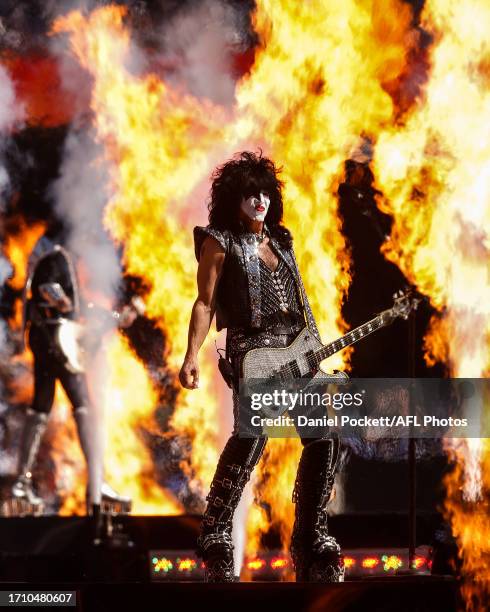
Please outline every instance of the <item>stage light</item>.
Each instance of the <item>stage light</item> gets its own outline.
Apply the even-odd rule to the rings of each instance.
[[[425,557],[418,556],[413,560],[412,564],[412,568],[415,569],[419,569],[429,562],[428,561]]]
[[[173,569],[173,564],[169,558],[163,557],[161,558],[155,557],[152,558],[153,567],[153,571],[158,572],[162,571],[167,572]]]
[[[271,559],[270,563],[270,567],[273,569],[278,570],[286,568],[288,566],[289,562],[288,558],[284,557],[275,557]]]
[[[404,548],[395,548],[381,549],[356,548],[344,550],[344,565],[347,579],[353,580],[362,578],[366,576],[372,577],[395,576],[401,571],[409,566],[408,550]],[[200,581],[204,578],[204,563],[190,550],[152,550],[148,558],[152,579],[159,581],[183,580]],[[291,559],[287,554],[279,550],[263,551],[260,556],[246,557],[243,564],[244,569],[248,571],[247,580],[274,581],[294,578]],[[420,575],[430,575],[430,560],[431,550],[429,546],[419,546],[417,550],[411,570]]]
[[[376,568],[379,564],[380,562],[379,558],[375,557],[365,557],[362,561],[362,567],[366,569],[372,569]]]
[[[395,555],[382,555],[381,559],[383,563],[383,568],[385,572],[392,570],[396,571],[403,566],[403,561],[399,556]]]
[[[246,562],[246,568],[253,571],[257,571],[263,568],[266,564],[265,560],[260,558],[256,558],[250,560]]]
[[[182,558],[184,559],[177,558],[177,568],[179,572],[191,572],[197,567],[197,563],[195,559],[188,557],[190,558]]]
[[[202,580],[204,567],[200,560],[196,556],[192,556],[192,551],[153,551],[150,558],[151,562],[150,566],[152,579],[157,580]]]

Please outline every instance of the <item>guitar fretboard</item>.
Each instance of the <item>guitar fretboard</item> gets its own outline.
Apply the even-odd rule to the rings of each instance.
[[[389,311],[385,311],[371,320],[352,330],[340,338],[324,346],[313,353],[310,357],[313,361],[312,365],[317,366],[325,359],[337,352],[355,343],[391,322]]]

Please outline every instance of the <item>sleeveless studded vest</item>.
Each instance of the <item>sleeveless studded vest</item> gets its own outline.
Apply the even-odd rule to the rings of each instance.
[[[255,234],[244,232],[238,234],[228,230],[221,231],[209,225],[205,227],[195,226],[194,231],[194,242],[196,258],[199,259],[202,244],[207,236],[213,236],[225,251],[225,257],[222,274],[218,284],[216,296],[216,325],[218,331],[227,327],[249,328],[259,330],[264,327],[264,305],[262,305],[261,278],[263,274]],[[319,338],[319,333],[304,288],[292,247],[286,248],[280,245],[276,238],[271,236],[270,245],[278,257],[289,270],[294,280],[300,301],[300,308],[306,324],[314,335]]]

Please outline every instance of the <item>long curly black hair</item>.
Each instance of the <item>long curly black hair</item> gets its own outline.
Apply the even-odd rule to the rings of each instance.
[[[209,223],[218,230],[230,230],[237,233],[241,231],[239,211],[242,198],[247,198],[253,195],[258,196],[261,191],[266,192],[271,200],[265,222],[272,236],[276,237],[283,246],[290,246],[292,238],[290,232],[282,225],[283,209],[282,191],[283,183],[279,178],[280,168],[277,168],[273,161],[262,155],[262,151],[255,153],[247,151],[236,154],[233,158],[215,169],[212,175],[212,183],[208,207],[209,213]]]

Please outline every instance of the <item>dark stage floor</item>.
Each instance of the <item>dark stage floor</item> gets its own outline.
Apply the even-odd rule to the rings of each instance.
[[[107,585],[95,583],[80,585],[0,583],[0,591],[13,590],[17,592],[26,590],[77,590],[77,602],[75,610],[86,612],[129,611],[146,612],[172,610],[249,610],[253,612],[260,610],[295,610],[308,612],[368,610],[405,612],[449,612],[457,609],[457,586],[454,580],[436,577],[408,578],[391,577],[382,580],[369,579],[332,585],[258,582],[223,585],[196,583],[182,583],[148,584],[132,583]]]
[[[152,572],[152,561],[158,550],[174,551],[181,556],[194,548],[200,516],[187,515],[172,517],[119,517],[118,521],[127,538],[114,547],[93,548],[90,524],[84,517],[48,517],[0,518],[0,591],[77,591],[77,606],[70,608],[86,612],[127,611],[143,612],[171,610],[302,610],[314,612],[321,610],[354,610],[446,612],[457,609],[457,582],[449,577],[429,575],[410,576],[386,574],[384,578],[365,576],[334,585],[261,582],[258,573],[254,581],[223,585],[202,583],[198,565],[187,581],[173,581],[171,572],[165,574]],[[332,526],[346,547],[403,546],[406,539],[407,515],[388,514],[380,515],[332,517]],[[438,523],[438,516],[419,516],[417,533],[420,544],[427,543]]]

